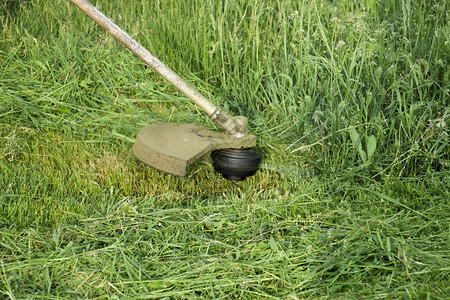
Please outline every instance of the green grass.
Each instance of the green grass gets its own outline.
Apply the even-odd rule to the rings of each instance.
[[[236,184],[222,179],[207,161],[194,162],[184,180],[145,167],[134,158],[130,151],[136,133],[150,122],[197,122],[211,129],[216,127],[202,112],[66,0],[6,0],[0,6],[0,297],[15,299],[101,298],[371,298],[442,299],[450,297],[450,160],[449,131],[450,70],[450,7],[447,1],[338,1],[250,0],[224,1],[115,1],[99,0],[94,3],[145,47],[198,88],[206,97],[235,114],[246,115],[264,161],[256,175]]]

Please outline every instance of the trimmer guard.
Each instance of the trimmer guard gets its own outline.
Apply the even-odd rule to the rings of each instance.
[[[241,148],[250,148],[256,146],[256,137],[250,134],[241,138],[234,137],[224,132],[218,132],[206,129],[200,125],[190,124],[156,123],[148,126],[139,131],[132,149],[133,153],[140,161],[149,166],[160,171],[180,177],[185,175],[188,164],[214,150],[228,148],[240,149]]]

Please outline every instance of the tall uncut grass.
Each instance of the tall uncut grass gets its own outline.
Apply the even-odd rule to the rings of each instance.
[[[139,129],[153,122],[198,123],[213,129],[215,125],[196,107],[72,5],[65,0],[5,0],[0,3],[0,296],[16,299],[101,298],[432,298],[449,298],[450,148],[449,144],[450,56],[450,5],[448,1],[412,1],[236,0],[148,1],[98,0],[92,2],[152,53],[194,85],[213,102],[237,115],[248,116],[251,132],[258,136],[257,148],[264,158],[259,173],[243,182],[233,183],[220,178],[208,161],[194,162],[184,180],[151,169],[136,161],[129,150]]]

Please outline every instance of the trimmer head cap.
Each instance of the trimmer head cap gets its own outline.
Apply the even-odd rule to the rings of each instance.
[[[220,149],[212,151],[212,161],[215,171],[221,174],[226,179],[232,181],[241,181],[248,177],[253,175],[257,172],[259,165],[261,161],[261,157],[258,152],[253,149],[245,148],[247,149],[238,149],[229,148],[225,149]]]

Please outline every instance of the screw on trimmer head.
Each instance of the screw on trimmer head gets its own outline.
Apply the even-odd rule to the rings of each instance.
[[[228,148],[216,150],[212,152],[212,161],[215,171],[219,172],[226,179],[233,181],[241,181],[250,176],[254,175],[257,171],[259,167],[261,160],[261,156],[253,149],[248,148],[240,149]]]
[[[213,155],[213,163],[216,170],[229,180],[241,180],[255,173],[258,167],[260,158],[255,151],[247,149],[256,145],[256,137],[247,133],[247,119],[241,116],[233,117],[210,102],[194,88],[137,42],[95,7],[86,0],[69,0],[160,75],[207,113],[209,117],[224,129],[227,133],[220,133],[204,129],[200,126],[191,124],[182,125],[172,124],[153,124],[142,129],[138,134],[133,148],[133,152],[137,158],[146,164],[161,171],[178,176],[184,176],[187,164],[213,150],[222,149],[236,149],[234,150],[222,150]]]

